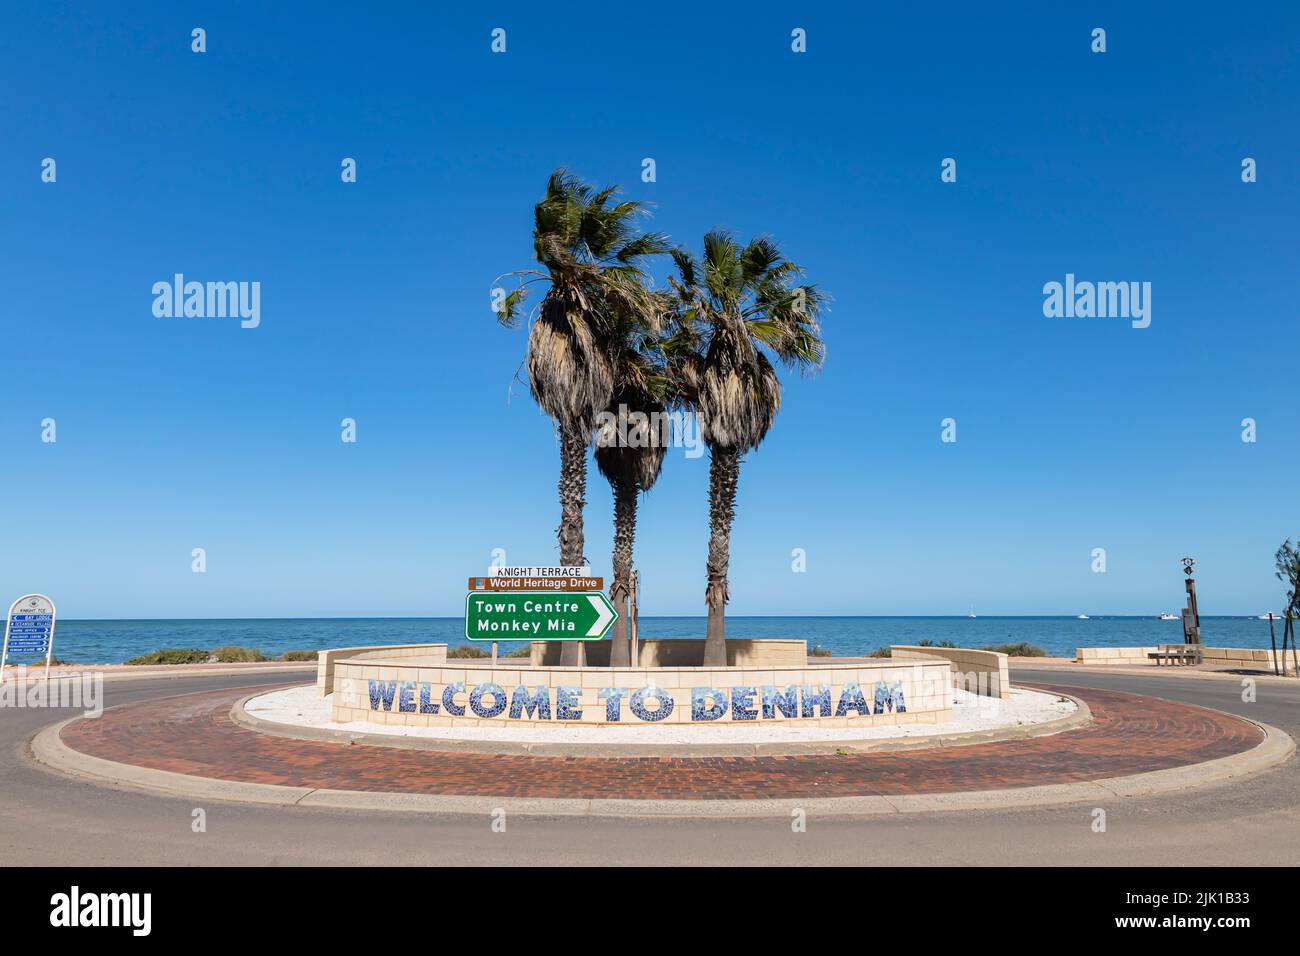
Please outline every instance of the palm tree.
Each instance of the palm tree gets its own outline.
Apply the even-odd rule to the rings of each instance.
[[[508,328],[519,325],[518,309],[533,282],[546,282],[546,291],[530,322],[526,361],[531,394],[542,410],[554,420],[560,441],[561,465],[558,489],[562,515],[557,534],[562,565],[585,564],[582,510],[585,505],[587,450],[598,413],[608,406],[614,387],[611,347],[614,309],[634,314],[655,308],[655,301],[644,285],[640,264],[646,256],[666,251],[666,240],[660,234],[637,234],[634,219],[643,211],[640,203],[616,200],[616,186],[597,191],[561,168],[550,176],[543,199],[534,208],[534,254],[543,269],[514,272],[519,285],[498,304],[498,320]],[[578,665],[580,646],[566,641],[562,651],[562,665]]]
[[[783,257],[776,243],[765,237],[754,238],[742,249],[726,230],[706,233],[702,262],[683,250],[672,251],[678,274],[670,280],[681,330],[676,338],[693,337],[695,346],[678,361],[670,362],[699,417],[702,436],[710,451],[710,537],[705,598],[708,612],[704,665],[726,666],[725,605],[729,599],[728,577],[730,541],[742,455],[762,443],[780,407],[781,386],[769,354],[781,363],[804,372],[820,369],[825,353],[818,320],[825,296],[813,285],[795,285],[804,271]]]
[[[615,387],[613,398],[597,429],[595,455],[598,468],[609,482],[614,495],[614,544],[612,557],[613,575],[610,594],[618,616],[613,628],[610,663],[612,667],[632,665],[628,640],[629,614],[628,601],[630,589],[638,496],[653,487],[660,473],[666,451],[665,436],[657,424],[663,422],[664,400],[671,385],[657,356],[660,344],[656,336],[658,324],[653,314],[616,313],[613,360]]]

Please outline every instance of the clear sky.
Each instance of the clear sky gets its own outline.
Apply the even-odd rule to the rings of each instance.
[[[499,547],[513,564],[554,563],[558,448],[517,373],[526,338],[495,325],[488,296],[495,275],[531,264],[531,208],[557,164],[655,205],[652,226],[695,248],[710,227],[769,233],[833,296],[823,374],[786,380],[785,403],[767,443],[744,463],[733,541],[731,614],[1152,613],[1181,607],[1180,556],[1196,555],[1203,613],[1256,613],[1282,605],[1271,556],[1284,537],[1300,535],[1298,367],[1300,87],[1297,5],[1143,4],[849,5],[744,3],[379,5],[130,3],[10,5],[0,37],[0,259],[6,303],[0,580],[6,601],[32,589],[53,595],[65,617],[458,615],[466,576],[484,571]],[[675,451],[641,510],[637,547],[646,614],[703,614],[708,461]],[[151,287],[179,272],[194,280],[261,282],[261,326],[230,319],[155,318]],[[1066,277],[1152,283],[1150,328],[1113,318],[1045,318],[1042,286]],[[586,549],[595,572],[609,574],[611,493],[591,468]],[[340,182],[342,158],[358,160],[357,183]],[[357,419],[357,443],[340,441],[342,418]],[[206,28],[207,53],[191,53],[192,28]],[[940,421],[957,420],[957,443],[940,442]],[[1107,29],[1105,54],[1090,52],[1092,28]],[[1241,182],[1242,158],[1257,160],[1258,182]],[[957,160],[957,183],[940,182],[943,158]],[[195,547],[207,549],[207,573],[190,571]],[[806,29],[807,53],[791,52],[792,29]],[[506,29],[506,53],[490,52],[494,27]],[[41,182],[43,158],[57,160],[57,182]],[[42,443],[42,419],[57,420],[57,442]],[[807,573],[791,572],[793,548],[806,550]],[[643,158],[655,159],[657,182],[641,182]],[[1257,442],[1241,441],[1245,417],[1257,420]],[[1106,549],[1106,573],[1093,573],[1093,548]]]

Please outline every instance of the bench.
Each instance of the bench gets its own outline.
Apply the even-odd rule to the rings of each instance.
[[[1162,645],[1158,651],[1147,653],[1148,658],[1153,659],[1158,667],[1164,661],[1168,661],[1172,665],[1181,663],[1186,665],[1197,664],[1201,663],[1201,647],[1197,645]]]

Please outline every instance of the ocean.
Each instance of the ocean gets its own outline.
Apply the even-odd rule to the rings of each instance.
[[[227,644],[255,648],[272,658],[287,651],[363,645],[438,642],[454,646],[465,644],[463,618],[196,619],[182,620],[59,620],[56,627],[54,655],[70,663],[117,663],[162,648],[196,648],[208,650]],[[882,645],[950,641],[963,648],[1024,642],[1039,645],[1051,656],[1074,656],[1075,647],[1145,646],[1182,641],[1181,623],[1146,617],[1094,617],[1086,621],[1068,617],[729,617],[726,634],[735,638],[798,638],[829,649],[837,656],[863,655]],[[1248,648],[1269,648],[1268,622],[1242,617],[1202,617],[1203,641],[1209,645]],[[644,638],[703,638],[706,620],[701,617],[641,617],[639,634]],[[519,644],[502,642],[507,650]],[[1281,622],[1275,626],[1280,640]]]

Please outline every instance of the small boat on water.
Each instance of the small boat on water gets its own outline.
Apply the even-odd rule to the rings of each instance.
[[[1177,616],[1166,612],[1159,615],[1159,620],[1164,621],[1177,621],[1181,618]]]
[[[1079,614],[1076,619],[1083,620],[1088,620],[1089,616],[1086,614]]]
[[[1259,615],[1257,619],[1260,620],[1268,620],[1271,614],[1266,612],[1266,613]],[[1272,614],[1273,620],[1283,620],[1282,616],[1278,614]]]
[[[973,609],[973,604],[970,611],[968,617],[973,619],[977,617]]]

